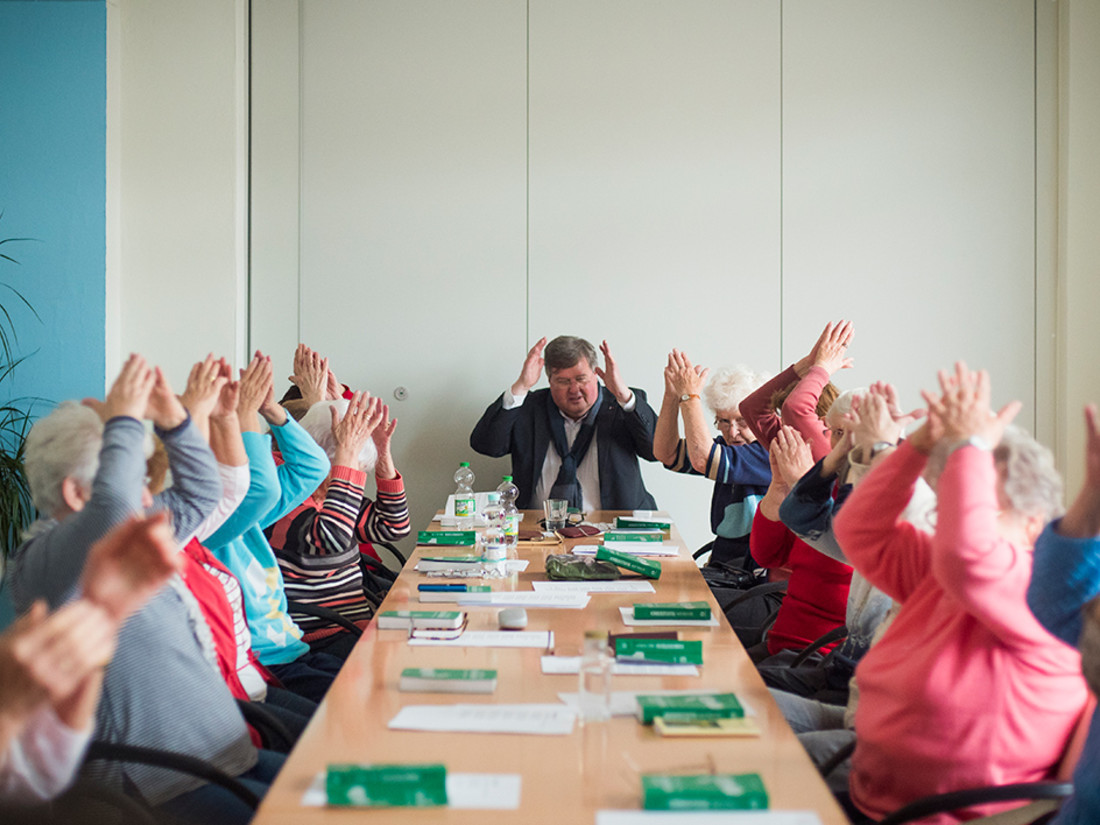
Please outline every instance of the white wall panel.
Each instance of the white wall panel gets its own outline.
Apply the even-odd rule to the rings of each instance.
[[[408,483],[414,527],[423,526],[454,486],[449,480],[460,459],[473,458],[467,437],[481,411],[514,377],[516,355],[524,346],[525,260],[526,16],[523,4],[499,0],[451,4],[414,0],[302,3],[300,338],[330,357],[340,379],[384,397],[399,420],[394,455]],[[480,461],[482,487],[499,483]],[[266,297],[261,288],[252,298],[260,312]],[[394,390],[406,387],[408,400],[396,401]]]
[[[111,299],[119,302],[107,312],[120,325],[108,337],[117,350],[108,354],[108,385],[127,353],[140,352],[164,368],[172,384],[182,390],[191,365],[210,351],[233,358],[243,350],[247,264],[245,215],[247,211],[247,4],[241,0],[204,0],[182,4],[154,4],[120,0],[109,18],[116,27],[109,35],[112,88],[110,153],[117,165],[108,170],[112,200],[109,232]]]
[[[469,455],[467,435],[484,406],[514,379],[529,344],[542,335],[571,333],[610,341],[626,379],[660,403],[662,366],[673,345],[711,367],[737,362],[773,372],[801,355],[830,317],[856,320],[855,370],[839,379],[845,387],[884,377],[897,381],[907,402],[958,356],[992,371],[998,401],[1024,399],[1023,424],[1051,416],[1035,370],[1049,369],[1048,326],[1051,254],[1036,238],[1036,29],[1034,4],[1025,0],[848,0],[769,3],[704,0],[481,0],[458,3],[387,0],[254,4],[254,54],[282,62],[268,74],[254,64],[253,255],[251,317],[254,345],[275,346],[287,375],[290,343],[299,338],[330,354],[342,379],[386,396],[402,420],[396,449],[420,525],[448,491],[452,466]],[[658,502],[677,515],[691,545],[707,538],[708,484],[648,466],[645,477]],[[474,458],[482,488],[491,486],[508,462]],[[393,402],[396,386],[408,388],[408,401]]]
[[[760,369],[773,369],[778,359],[779,279],[779,5],[747,2],[632,0],[533,0],[530,5],[530,339],[566,333],[609,342],[628,383],[647,389],[654,409],[659,409],[663,389],[662,370],[671,347],[683,348],[694,360],[714,367],[743,362]],[[661,506],[672,511],[693,547],[709,539],[709,481],[677,476],[654,464],[646,466],[645,480]]]
[[[844,317],[856,321],[855,369],[837,378],[845,388],[884,378],[897,382],[906,401],[919,402],[918,388],[934,388],[936,371],[960,358],[991,372],[997,402],[1018,398],[1026,404],[1018,423],[1034,426],[1036,349],[1034,6],[1030,0],[903,2],[899,0],[788,0],[783,6],[783,257],[784,359],[790,362],[806,352],[827,320]]]

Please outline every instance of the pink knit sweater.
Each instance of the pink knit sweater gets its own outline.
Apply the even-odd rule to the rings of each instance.
[[[836,536],[854,566],[873,584],[902,604],[896,619],[882,639],[870,649],[855,672],[861,698],[855,717],[857,740],[850,783],[853,802],[875,819],[921,796],[964,788],[1045,779],[1056,765],[1087,697],[1077,653],[1044,631],[1024,601],[1032,565],[1032,547],[1011,545],[997,534],[996,472],[991,454],[968,445],[952,453],[938,485],[938,526],[934,537],[899,519],[925,463],[923,456],[904,443],[856,488],[834,522]],[[1005,806],[987,806],[970,810],[963,819],[994,812]],[[959,820],[945,814],[927,821],[945,825]]]

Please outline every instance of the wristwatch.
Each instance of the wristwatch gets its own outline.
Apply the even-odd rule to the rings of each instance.
[[[973,435],[965,439],[960,440],[951,445],[948,451],[949,454],[965,446],[972,446],[980,450],[989,452],[993,450],[993,445],[988,442],[985,438],[979,435]]]
[[[873,459],[878,454],[884,451],[896,447],[895,443],[887,441],[878,441],[873,444],[871,449],[870,456]]]
[[[680,403],[686,402],[692,399],[697,399],[701,398],[699,394],[689,394],[685,393],[680,396]]]

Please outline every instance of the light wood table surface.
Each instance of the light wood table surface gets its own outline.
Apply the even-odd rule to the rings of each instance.
[[[254,822],[258,825],[305,825],[349,822],[358,817],[374,822],[417,823],[593,823],[596,810],[641,808],[640,773],[760,772],[774,809],[815,810],[825,825],[845,825],[846,820],[774,703],[716,604],[684,544],[674,530],[673,539],[681,544],[681,557],[661,559],[663,570],[654,594],[594,593],[587,609],[528,609],[528,630],[554,630],[556,655],[579,655],[586,628],[626,633],[618,608],[639,601],[710,601],[721,622],[716,628],[680,628],[680,639],[702,639],[704,663],[699,677],[613,676],[612,690],[699,689],[733,690],[755,711],[764,734],[758,738],[666,739],[629,717],[576,727],[570,736],[553,736],[392,731],[386,725],[403,706],[417,704],[558,702],[558,693],[577,691],[577,675],[542,675],[540,657],[546,651],[533,649],[410,647],[404,630],[379,631],[374,622],[367,628],[263,803]],[[351,810],[302,807],[302,795],[328,763],[442,763],[452,772],[522,774],[521,802],[519,811],[452,810],[444,808]],[[402,693],[396,690],[400,672],[407,667],[490,668],[498,670],[497,690],[489,695]],[[421,550],[416,551],[395,584],[381,609],[457,609],[447,604],[421,605],[417,600],[417,583],[430,580],[412,569]],[[544,558],[564,547],[520,544],[519,556],[531,561],[525,573],[488,581],[497,589],[530,590],[532,581],[545,579]],[[495,630],[497,608],[465,605],[471,630]],[[526,512],[522,527],[531,528],[541,514]],[[616,513],[591,513],[592,522],[610,521]],[[460,553],[462,548],[435,548],[428,555]]]

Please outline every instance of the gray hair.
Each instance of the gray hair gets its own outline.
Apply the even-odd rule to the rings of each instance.
[[[104,426],[103,422],[95,411],[74,401],[64,401],[50,414],[35,422],[26,438],[24,462],[33,502],[43,516],[53,516],[65,507],[61,486],[66,478],[72,478],[85,489],[89,489],[99,466],[99,454],[102,446]]]
[[[1004,465],[1004,495],[1012,510],[1025,516],[1041,516],[1046,523],[1064,513],[1062,480],[1055,467],[1051,452],[1036,441],[1023,429],[1009,425],[993,453],[994,461]]]
[[[549,342],[544,349],[543,354],[545,368],[548,378],[552,377],[554,371],[571,368],[580,362],[582,358],[586,360],[591,368],[595,369],[598,363],[596,351],[592,344],[583,338],[571,336],[559,336]]]
[[[347,399],[331,400],[314,403],[299,422],[302,427],[326,453],[331,462],[334,458],[336,447],[336,441],[333,433],[331,409],[335,409],[341,420],[346,413],[350,403]],[[378,458],[377,449],[372,439],[367,439],[358,456],[359,469],[368,474],[373,471]]]
[[[830,428],[834,428],[841,422],[844,415],[850,412],[854,399],[858,397],[860,398],[867,393],[867,387],[860,387],[846,391],[838,396],[830,406],[824,418],[825,422]]]
[[[756,373],[744,365],[739,364],[732,367],[724,367],[717,370],[711,377],[703,391],[705,403],[714,413],[736,409],[746,397],[769,379],[770,375],[763,373]]]

